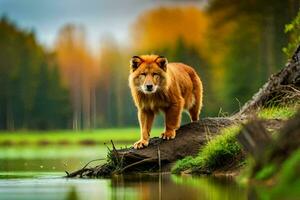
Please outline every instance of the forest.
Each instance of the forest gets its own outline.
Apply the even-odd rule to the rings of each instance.
[[[42,1],[36,0],[0,0],[0,199],[13,200],[27,200],[53,199],[57,200],[102,199],[141,199],[145,200],[168,199],[235,200],[258,199],[268,200],[299,199],[300,173],[300,0],[249,0],[245,1],[233,0],[90,0],[83,1],[77,0]],[[187,113],[183,112],[180,127],[171,125],[170,116],[179,119],[175,109],[182,101],[184,86],[176,94],[168,87],[166,91],[172,93],[172,102],[166,106],[165,114],[159,114],[150,130],[153,117],[152,110],[147,120],[135,107],[129,85],[129,74],[135,70],[132,59],[144,54],[155,54],[166,57],[169,62],[179,62],[192,66],[203,82],[203,106],[199,119],[191,122]],[[193,89],[194,95],[191,99],[193,106],[197,105],[197,87],[194,83]],[[162,57],[158,58],[164,62],[156,62],[163,70],[167,61]],[[166,139],[161,135],[172,131],[172,138]],[[169,79],[177,83],[183,77]],[[143,63],[137,72],[147,66]],[[148,99],[152,108],[154,103]],[[153,81],[156,74],[152,71]],[[144,57],[154,59],[159,57]]]
[[[267,79],[270,75],[277,71],[285,64],[293,49],[290,41],[294,41],[299,31],[287,26],[296,16],[299,8],[299,2],[295,0],[284,1],[278,0],[272,0],[262,1],[212,0],[203,8],[192,6],[165,6],[148,9],[139,16],[129,28],[130,36],[129,46],[120,44],[112,37],[104,37],[99,44],[98,51],[94,52],[88,45],[84,26],[77,24],[65,24],[58,33],[53,49],[46,48],[38,42],[34,30],[30,30],[20,27],[6,15],[2,16],[0,22],[0,129],[8,130],[25,129],[71,129],[75,130],[114,127],[131,127],[137,125],[136,111],[131,98],[128,86],[129,60],[132,55],[153,53],[166,56],[170,62],[182,62],[193,66],[200,75],[204,84],[204,106],[201,116],[227,116],[237,111]],[[162,120],[158,119],[155,126],[161,126]],[[183,122],[187,122],[187,116],[183,116]]]

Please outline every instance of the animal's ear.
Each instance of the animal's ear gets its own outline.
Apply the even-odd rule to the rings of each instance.
[[[163,57],[164,56],[160,56],[156,59],[156,63],[160,66],[159,67],[165,71],[167,70],[167,66],[168,62],[167,58]]]
[[[132,71],[132,72],[136,70],[140,65],[142,63],[142,59],[138,56],[133,56],[130,61],[130,67]]]

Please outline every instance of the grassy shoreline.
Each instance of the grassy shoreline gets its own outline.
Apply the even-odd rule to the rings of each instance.
[[[68,130],[46,131],[37,131],[23,130],[11,132],[5,131],[0,131],[0,146],[9,145],[39,145],[56,144],[61,145],[74,144],[91,145],[93,144],[108,143],[112,140],[117,143],[127,143],[132,142],[138,140],[140,136],[140,132],[139,128],[109,128],[107,129],[88,130],[78,131]],[[151,137],[159,136],[163,130],[163,128],[153,128],[151,133]]]
[[[298,199],[299,195],[300,179],[299,181],[300,157],[300,149],[298,148],[281,163],[275,160],[265,164],[257,171],[256,171],[253,159],[245,154],[242,158],[238,156],[243,152],[237,141],[236,136],[239,131],[239,125],[234,125],[221,130],[223,133],[217,136],[207,143],[204,147],[200,149],[198,155],[194,157],[187,157],[181,160],[178,160],[172,170],[172,173],[177,174],[185,174],[185,173],[198,175],[207,174],[211,174],[215,176],[233,176],[239,184],[253,183],[250,186],[258,199]],[[271,119],[276,119],[287,120],[294,116],[298,108],[297,106],[293,107],[275,107],[261,110],[257,113],[257,117],[264,120]]]
[[[224,171],[224,175],[227,171],[223,168],[231,168],[227,166],[244,166],[245,159],[246,159],[238,142],[237,141],[236,136],[239,132],[241,127],[239,123],[225,128],[221,130],[222,133],[214,138],[210,141],[204,146],[200,149],[198,155],[194,157],[190,156],[184,158],[176,162],[172,169],[172,173],[177,174],[183,173],[202,174],[210,174],[214,172],[220,171]],[[298,107],[298,104],[296,105],[277,107],[266,108],[259,110],[256,114],[259,119],[267,120],[268,119],[276,119],[287,120],[295,115]]]

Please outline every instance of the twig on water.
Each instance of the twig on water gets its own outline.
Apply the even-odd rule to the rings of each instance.
[[[161,172],[161,157],[159,145],[158,144],[157,152],[158,156],[158,160],[159,172]]]
[[[67,171],[65,171],[67,175],[66,177],[74,177],[78,175],[81,177],[82,177],[82,174],[87,170],[89,170],[85,168],[91,163],[95,161],[106,160],[103,158],[99,159],[95,159],[90,161],[86,164],[81,169],[74,172],[70,173]]]
[[[146,158],[148,159],[144,159],[140,161],[136,162],[126,166],[126,167],[123,168],[119,170],[114,171],[113,173],[121,173],[127,169],[131,168],[132,167],[143,163],[153,161],[157,159],[151,158]]]

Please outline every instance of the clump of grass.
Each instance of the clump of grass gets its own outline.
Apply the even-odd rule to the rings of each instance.
[[[265,108],[258,112],[258,117],[262,119],[284,119],[282,120],[288,119],[292,117],[296,114],[297,110],[297,105],[293,105],[295,106],[281,106],[275,107]]]
[[[193,167],[198,164],[193,162],[197,159],[191,156],[188,156],[182,159],[177,161],[175,165],[172,169],[172,173],[178,174],[183,171],[193,168]]]
[[[189,169],[196,173],[199,172],[210,172],[217,169],[224,167],[229,164],[235,161],[238,155],[240,155],[242,151],[240,146],[237,141],[236,136],[241,128],[238,124],[233,126],[229,127],[222,130],[220,135],[216,137],[210,141],[200,150],[199,154],[195,157],[187,157],[181,160],[177,161],[175,165],[172,170],[172,172],[177,174],[181,172]]]

